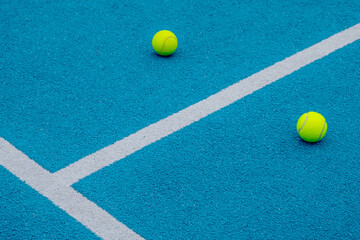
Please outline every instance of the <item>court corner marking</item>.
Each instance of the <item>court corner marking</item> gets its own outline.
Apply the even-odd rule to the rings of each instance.
[[[100,238],[112,240],[113,239],[139,240],[143,238],[139,235],[114,218],[114,217],[78,192],[70,186],[65,185],[57,180],[53,175],[23,153],[17,149],[7,141],[0,137],[0,164],[21,180],[28,184],[28,185],[47,198],[57,206],[79,222]]]

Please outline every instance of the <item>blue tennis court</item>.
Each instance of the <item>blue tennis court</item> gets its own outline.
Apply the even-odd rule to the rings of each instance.
[[[183,1],[61,1],[0,1],[0,47],[0,181],[0,239],[360,239],[360,167],[359,163],[360,131],[360,2],[356,1],[212,1],[203,2]],[[297,135],[296,124],[299,116],[310,111],[320,112],[326,119],[329,128],[323,140],[317,143],[306,143]],[[156,32],[165,29],[172,31],[178,38],[178,48],[171,57],[161,57],[152,50],[151,41]]]

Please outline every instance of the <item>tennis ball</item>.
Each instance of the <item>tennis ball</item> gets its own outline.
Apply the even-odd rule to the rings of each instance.
[[[152,45],[155,52],[162,56],[168,56],[172,54],[173,54],[177,47],[178,43],[176,36],[171,32],[167,30],[163,30],[158,32],[154,35],[154,36],[152,40]]]
[[[327,124],[325,119],[321,114],[314,112],[309,112],[304,114],[303,114],[298,120],[296,128],[299,135],[304,141],[311,142],[317,142],[321,140],[325,135],[327,131]]]

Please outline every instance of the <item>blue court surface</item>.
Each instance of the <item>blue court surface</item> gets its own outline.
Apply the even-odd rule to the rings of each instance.
[[[360,40],[360,1],[321,0],[285,1],[176,1],[112,1],[19,1],[1,0],[0,6],[0,239],[267,239],[360,239]],[[136,141],[121,148],[113,144],[221,91],[236,83],[345,30],[353,40],[343,37],[338,41],[350,41],[328,54],[324,54],[273,82],[206,116],[142,146]],[[307,143],[301,140],[296,131],[296,122],[301,115],[310,111],[320,112],[327,120],[328,131],[324,139],[317,143]],[[163,28],[172,31],[178,37],[179,47],[171,57],[161,57],[152,50],[151,41],[154,34]],[[80,159],[91,159],[81,168],[74,168]],[[124,148],[137,149],[120,158]],[[332,48],[331,44],[322,44],[322,49]]]

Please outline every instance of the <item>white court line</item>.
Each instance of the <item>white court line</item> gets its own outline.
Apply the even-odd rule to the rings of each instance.
[[[44,169],[24,154],[16,149],[4,139],[0,138],[0,164],[51,201],[100,237],[104,239],[143,239],[108,213],[70,187],[74,183],[87,176],[137,151],[148,145],[181,129],[231,104],[245,96],[287,75],[355,41],[360,39],[360,23],[316,44],[241,81],[187,108],[141,130],[66,167],[53,174]]]
[[[275,64],[255,74],[232,85],[209,97],[174,114],[142,129],[137,132],[78,161],[58,171],[53,175],[62,182],[71,185],[105,167],[175,132],[211,114],[260,89],[268,85],[333,52],[359,39],[360,39],[360,23],[322,41]]]
[[[30,159],[23,153],[18,150],[8,142],[2,138],[0,138],[0,164],[19,178],[25,182],[42,195],[46,197],[56,205],[78,221],[98,236],[104,239],[114,240],[115,239],[129,239],[133,240],[142,239],[139,235],[129,229],[123,224],[119,222],[111,215],[83,196],[71,187],[63,185],[62,183],[53,178],[52,174]]]

